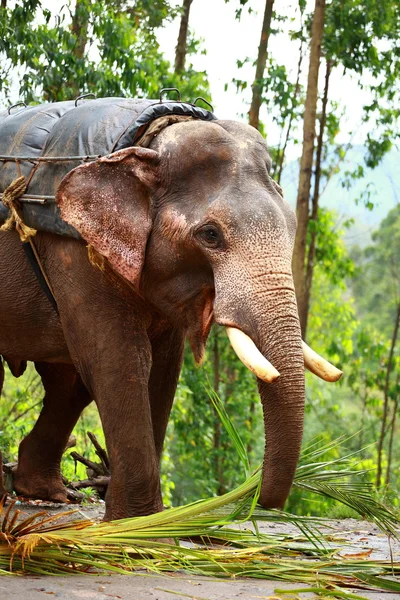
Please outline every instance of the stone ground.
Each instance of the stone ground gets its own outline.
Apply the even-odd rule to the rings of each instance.
[[[277,581],[242,579],[226,580],[180,574],[170,575],[156,575],[143,573],[132,575],[78,575],[74,576],[12,577],[0,577],[0,600],[46,600],[49,596],[63,600],[106,600],[114,598],[125,600],[261,600],[307,598],[317,598],[313,593],[280,594],[279,589],[290,590],[307,587],[302,584],[288,584]],[[388,539],[378,528],[368,522],[351,519],[327,521],[328,530],[333,541],[340,544],[344,539],[347,544],[344,553],[351,554],[371,550],[370,559],[380,559],[400,561],[400,543]],[[71,509],[71,505],[54,505],[35,502],[18,506],[26,516],[43,509],[54,513]],[[260,532],[283,533],[299,533],[294,526],[259,522]],[[393,600],[399,598],[399,594],[383,592],[367,592],[359,590],[352,590],[356,595],[373,600]],[[100,519],[105,506],[97,505],[80,506],[79,513],[83,518]]]

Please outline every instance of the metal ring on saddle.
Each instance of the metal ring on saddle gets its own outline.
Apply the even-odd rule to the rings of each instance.
[[[12,109],[18,106],[23,106],[25,108],[27,107],[26,103],[22,101],[20,101],[14,104],[9,107],[8,106],[7,112],[8,110],[8,115],[10,115]]]
[[[191,103],[195,106],[196,106],[198,101],[202,101],[203,102],[209,107],[210,107],[211,112],[215,111],[214,110],[213,106],[206,100],[202,97],[198,97]]]
[[[85,98],[92,97],[94,98],[92,99],[97,99],[97,96],[93,93],[87,93],[79,96],[75,99],[75,107],[79,106],[78,105],[78,101]]]
[[[159,99],[160,97],[160,103],[164,102],[162,98],[163,94],[173,91],[177,93],[177,101],[180,102],[181,102],[181,98],[180,91],[176,88],[164,88],[160,90]]]

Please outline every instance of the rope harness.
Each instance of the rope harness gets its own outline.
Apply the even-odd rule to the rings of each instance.
[[[47,297],[58,315],[58,309],[53,290],[40,259],[38,252],[32,238],[38,231],[30,227],[25,224],[21,216],[21,208],[18,200],[24,193],[28,185],[25,176],[18,176],[6,189],[3,194],[2,201],[5,206],[10,210],[10,215],[4,224],[0,227],[0,231],[11,231],[14,227],[18,233],[23,244],[23,249]]]
[[[26,225],[23,221],[21,214],[21,207],[18,199],[25,193],[27,186],[26,178],[24,176],[20,176],[13,180],[3,193],[2,200],[3,204],[9,209],[10,215],[4,224],[0,227],[0,231],[9,231],[15,228],[19,235],[22,242],[26,242],[36,234],[36,230]]]

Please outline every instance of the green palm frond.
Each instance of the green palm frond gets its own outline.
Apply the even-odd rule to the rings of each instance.
[[[377,524],[382,531],[394,537],[399,537],[399,519],[393,512],[374,498],[375,490],[372,484],[361,479],[367,471],[356,467],[354,460],[356,457],[360,461],[365,448],[341,455],[346,444],[357,434],[353,434],[323,443],[319,438],[312,441],[303,449],[295,476],[294,486],[300,489],[306,490],[337,501],[351,508],[362,517]],[[209,396],[219,415],[224,427],[229,434],[242,464],[249,465],[249,460],[243,443],[238,432],[216,393],[208,386]],[[302,517],[294,515],[283,517],[283,513],[279,511],[278,515],[280,520],[284,519],[296,525],[309,539],[319,543],[320,536],[313,531],[312,524],[316,522],[315,517],[309,522]],[[271,511],[259,511],[256,516],[253,510],[253,516],[260,520],[274,520]],[[326,460],[322,459],[330,454],[337,454],[337,458]]]
[[[320,461],[321,457],[333,450],[340,451],[350,438],[344,436],[319,447],[318,442],[314,442],[304,449],[296,473],[294,483],[295,487],[306,490],[337,501],[351,508],[362,517],[377,524],[382,531],[395,537],[399,537],[399,519],[391,510],[375,499],[375,489],[373,484],[362,479],[367,470],[355,468],[353,460],[357,456],[360,460],[364,449],[353,452],[332,460]]]
[[[230,440],[236,451],[238,457],[243,466],[246,478],[249,477],[251,471],[248,454],[239,433],[235,427],[218,395],[209,383],[205,387],[207,393],[225,429],[229,436]]]

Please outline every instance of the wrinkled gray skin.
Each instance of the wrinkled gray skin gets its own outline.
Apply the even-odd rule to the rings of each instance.
[[[264,413],[267,448],[264,460],[260,503],[267,508],[283,506],[291,487],[301,447],[304,399],[304,367],[299,323],[290,263],[295,232],[295,216],[272,183],[268,173],[271,164],[263,138],[252,127],[233,122],[192,122],[170,125],[152,142],[151,149],[130,148],[70,172],[64,179],[57,194],[62,215],[106,261],[103,271],[89,263],[85,243],[41,233],[34,238],[57,300],[60,317],[55,314],[27,263],[16,233],[0,233],[0,351],[17,375],[24,360],[34,361],[46,387],[44,408],[32,433],[21,443],[16,488],[22,493],[61,500],[66,497],[59,473],[59,462],[70,432],[82,409],[93,397],[99,409],[111,463],[112,479],[106,499],[106,518],[118,518],[151,513],[162,509],[159,479],[160,454],[181,365],[184,337],[188,337],[197,361],[201,359],[211,324],[234,326],[247,334],[281,374],[272,385],[257,381]]]

